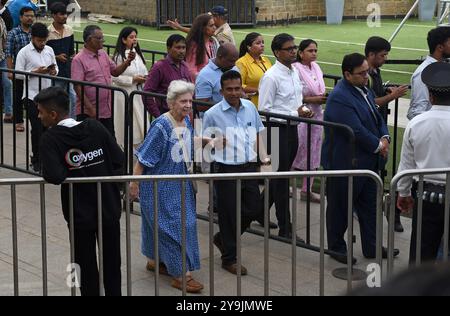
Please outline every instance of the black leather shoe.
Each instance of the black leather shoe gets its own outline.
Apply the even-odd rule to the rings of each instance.
[[[292,239],[292,233],[290,232],[287,233],[283,232],[279,232],[279,235],[277,236],[282,237],[288,239],[290,242]],[[305,243],[305,241],[301,238],[297,236],[296,237],[296,241],[298,242]]]
[[[402,222],[396,222],[394,226],[394,231],[397,232],[404,232],[404,228],[402,224],[400,223]]]
[[[229,264],[222,263],[222,268],[233,274],[237,275],[238,266],[237,263]],[[247,275],[248,272],[247,271],[246,266],[245,268],[242,264],[241,267],[241,274],[242,276]]]
[[[222,241],[219,235],[219,233],[216,233],[213,238],[213,242],[216,247],[218,248],[221,253],[221,255],[223,255],[225,251],[223,247]]]
[[[345,254],[341,254],[333,255],[335,254],[330,254],[330,257],[341,263],[346,264],[347,264],[347,255]],[[353,257],[352,260],[352,265],[355,265],[357,261],[357,259]]]
[[[31,164],[33,171],[37,172],[38,174],[40,171],[41,166],[39,161],[33,161]]]
[[[382,257],[383,259],[387,259],[388,255],[388,252],[386,247],[383,247],[382,250]],[[400,250],[396,248],[395,248],[393,252],[393,254],[394,258],[398,256],[400,254]],[[370,259],[374,259],[376,258],[375,254],[374,256],[365,256],[365,258]]]
[[[388,253],[387,248],[383,247],[382,252],[382,257],[383,259],[387,259],[388,255]],[[393,256],[396,257],[400,254],[400,250],[396,248],[393,251]]]
[[[271,221],[269,221],[269,229],[277,229],[278,227],[279,226],[275,223]],[[262,221],[257,220],[257,222],[260,226],[264,227],[264,222]]]

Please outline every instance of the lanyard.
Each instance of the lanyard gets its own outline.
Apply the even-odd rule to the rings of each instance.
[[[261,69],[264,74],[267,70],[266,66],[265,66],[263,61],[261,59],[261,64],[259,63],[255,60],[254,60],[257,66]]]

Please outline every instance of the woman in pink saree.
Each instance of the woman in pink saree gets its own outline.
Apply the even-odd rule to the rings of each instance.
[[[323,112],[322,105],[326,103],[325,88],[325,83],[323,79],[323,74],[318,64],[316,63],[318,46],[316,42],[310,39],[301,42],[299,48],[297,58],[298,62],[292,65],[298,70],[303,87],[303,101],[314,114],[312,119],[317,120],[323,120]],[[308,126],[304,123],[298,124],[299,145],[297,155],[292,165],[292,169],[299,170],[308,170],[307,162],[308,154]],[[311,125],[311,131],[310,170],[315,170],[319,168],[322,142],[323,127],[318,125]],[[307,186],[307,178],[303,178],[303,184],[301,192],[301,199],[306,201],[307,191],[311,191],[312,184],[314,179],[311,176],[309,189]],[[321,198],[318,194],[311,192],[311,201],[319,203]]]

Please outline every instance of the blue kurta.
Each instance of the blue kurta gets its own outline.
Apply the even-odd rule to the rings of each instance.
[[[182,274],[181,235],[181,181],[158,181],[158,199],[159,251],[160,261],[165,264],[170,275],[180,278]],[[186,164],[180,159],[183,157],[177,136],[173,131],[172,123],[166,115],[162,115],[152,123],[143,144],[137,151],[136,155],[139,161],[144,167],[144,175],[188,174]],[[186,184],[186,194],[185,198],[186,208],[186,252],[187,272],[200,269],[199,249],[197,236],[195,194],[191,183],[189,180]],[[154,228],[154,207],[153,182],[142,182],[140,186],[140,200],[142,216],[142,252],[147,258],[154,259]],[[184,131],[183,138],[188,148],[193,145],[193,129],[187,117],[185,121],[187,127]],[[179,159],[173,159],[174,152]],[[193,157],[191,152],[188,157]]]

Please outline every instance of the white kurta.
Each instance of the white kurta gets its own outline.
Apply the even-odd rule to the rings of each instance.
[[[127,91],[129,95],[133,91],[138,90],[142,90],[143,85],[138,85],[133,82],[133,77],[138,75],[141,76],[147,76],[148,70],[138,54],[135,59],[122,75],[118,77],[113,77],[113,84]],[[140,95],[136,95],[133,99],[133,145],[137,145],[143,142],[145,133],[144,126],[144,117],[145,109]],[[116,138],[119,145],[123,148],[124,146],[124,128],[125,102],[123,94],[119,93],[114,93],[114,123]],[[119,65],[123,62],[123,58],[120,55],[115,62]],[[124,55],[128,56],[129,50],[127,50]],[[146,127],[150,127],[148,123]]]

